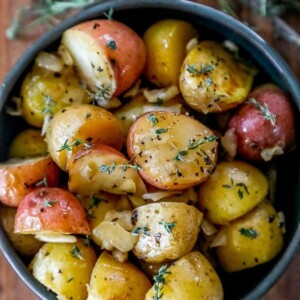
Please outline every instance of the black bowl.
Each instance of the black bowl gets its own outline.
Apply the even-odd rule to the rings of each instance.
[[[38,52],[44,49],[54,48],[58,45],[60,37],[66,29],[78,23],[91,19],[103,18],[103,12],[107,12],[110,8],[114,8],[114,19],[125,23],[141,34],[151,24],[160,19],[167,18],[176,18],[186,20],[192,23],[201,30],[202,36],[215,39],[229,39],[238,45],[258,66],[261,71],[257,80],[273,82],[289,93],[293,101],[296,119],[300,118],[300,87],[295,77],[288,66],[276,51],[255,33],[243,24],[217,10],[201,5],[179,0],[168,1],[156,0],[125,0],[123,1],[111,1],[91,7],[75,16],[68,18],[49,32],[45,34],[24,54],[5,79],[0,88],[0,107],[2,111],[0,119],[0,160],[6,160],[7,145],[18,131],[26,126],[24,122],[11,117],[5,114],[3,107],[13,96],[17,96],[20,83]],[[287,230],[284,249],[275,259],[268,263],[248,270],[232,274],[220,274],[225,290],[225,299],[258,299],[270,288],[283,273],[299,248],[300,244],[300,165],[299,160],[300,152],[298,148],[281,159],[277,159],[277,168],[279,176],[275,206],[277,210],[281,210],[285,213]],[[42,299],[56,299],[55,295],[34,279],[27,269],[24,263],[12,247],[3,230],[0,227],[0,248],[14,269],[26,284]]]

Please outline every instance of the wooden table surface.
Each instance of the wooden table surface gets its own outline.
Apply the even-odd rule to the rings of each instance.
[[[12,16],[18,7],[23,4],[27,3],[31,0],[0,0],[0,76],[0,83],[5,75],[24,51],[31,43],[31,41],[23,40],[8,41],[5,36],[5,31]],[[265,300],[300,300],[300,254],[299,252],[285,273],[273,287],[262,299]],[[34,300],[38,299],[25,285],[17,276],[8,264],[2,254],[0,254],[0,300]],[[281,52],[300,80],[299,63],[299,49],[293,49],[293,47],[287,47],[286,44],[282,45],[280,41],[275,41],[272,33],[272,26],[271,22],[263,20],[261,17],[250,15],[248,9],[241,12],[242,17],[247,20],[250,24],[249,20],[257,26],[261,34]],[[198,0],[197,2],[215,6],[217,1],[209,0]]]

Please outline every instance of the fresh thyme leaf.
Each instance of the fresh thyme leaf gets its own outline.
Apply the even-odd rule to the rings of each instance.
[[[68,151],[68,152],[72,151],[72,147],[77,147],[82,144],[83,145],[85,149],[87,149],[91,147],[91,144],[89,142],[85,141],[83,141],[79,139],[73,140],[75,141],[71,144],[68,144],[68,138],[64,143],[57,151],[60,152],[64,150]]]
[[[186,65],[186,70],[190,73],[194,75],[199,76],[203,74],[206,74],[213,71],[214,70],[214,66],[213,65],[209,65],[201,64],[200,68],[198,70],[196,65]]]
[[[237,192],[240,199],[243,199],[244,195],[243,188],[244,190],[248,195],[250,194],[248,188],[246,184],[242,182],[234,183],[233,179],[231,177],[231,185],[227,184],[222,185],[223,189],[224,188],[230,189],[234,187],[234,186],[239,187],[239,188]]]
[[[45,198],[43,205],[45,207],[51,207],[58,201],[53,201],[46,199]]]
[[[41,112],[43,114],[48,114],[53,115],[52,107],[56,105],[56,101],[53,100],[51,96],[47,95],[43,95],[43,99],[45,103],[45,107],[44,108]]]
[[[156,126],[158,123],[158,118],[151,113],[150,113],[147,118],[147,120],[151,123],[152,127]]]
[[[116,166],[116,162],[114,162],[110,165],[102,165],[99,167],[99,171],[105,173],[106,171],[109,175],[110,174],[115,170],[117,165]]]
[[[137,236],[139,233],[140,232],[143,234],[147,236],[150,236],[149,231],[150,229],[146,226],[141,227],[137,226],[139,227],[135,227],[132,232],[132,235]]]
[[[45,173],[44,172],[43,179],[35,184],[36,187],[45,186],[43,187],[48,187],[47,177]]]
[[[94,207],[98,207],[98,206],[100,203],[101,202],[104,200],[98,197],[94,197],[96,196],[91,195],[91,201],[90,208]]]
[[[114,11],[113,8],[110,8],[108,12],[104,12],[103,15],[109,20],[113,20],[113,15]]]
[[[123,164],[121,164],[117,165],[116,162],[114,162],[110,165],[102,165],[99,167],[99,171],[103,172],[103,173],[107,172],[109,174],[113,172],[117,167],[121,167],[124,172],[129,168],[130,168],[136,171],[142,171],[142,167],[135,163],[133,164],[131,164],[132,160],[131,160],[127,162],[129,163]]]
[[[246,237],[250,237],[248,238],[253,239],[257,238],[259,234],[258,235],[257,231],[251,228],[241,228],[239,231],[241,234],[242,235]]]
[[[133,165],[129,162],[126,164],[122,164],[121,166],[124,172],[125,170],[126,172],[127,168],[130,168],[136,171],[142,171],[141,165],[140,167],[138,164],[134,163]]]
[[[166,231],[171,234],[172,233],[172,229],[176,226],[176,222],[170,223],[164,222],[166,221],[162,221],[158,223],[161,225],[163,225]]]
[[[158,134],[166,133],[168,130],[168,128],[159,128],[161,129],[156,129],[155,132],[155,134],[160,135]]]
[[[81,260],[83,260],[84,259],[80,250],[76,245],[74,245],[72,251],[71,249],[70,254],[73,256],[71,257],[77,258]]]
[[[205,88],[208,89],[213,83],[210,77],[206,77],[208,78],[205,78],[205,82],[206,84]]]
[[[163,297],[163,293],[161,292],[164,287],[166,283],[165,275],[168,275],[172,273],[168,271],[167,270],[168,266],[166,264],[159,269],[158,274],[153,277],[154,283],[154,295],[153,299],[155,300],[159,300]]]
[[[112,50],[116,50],[117,48],[116,42],[114,40],[110,40],[107,44],[108,47]]]
[[[176,160],[179,161],[184,161],[184,155],[185,157],[188,153],[188,151],[184,150],[183,151],[179,151],[175,157]]]
[[[237,192],[240,199],[243,199],[243,191],[240,189],[238,189],[238,192]]]
[[[221,186],[228,189],[232,188],[232,186],[230,185],[225,184]]]
[[[241,182],[235,184],[237,185],[235,186],[242,187],[245,191],[249,196],[249,191],[247,185],[245,183]]]
[[[214,135],[210,135],[212,136],[202,138],[197,141],[194,141],[190,140],[189,147],[188,149],[190,150],[195,149],[199,146],[200,146],[208,142],[212,142],[216,140],[218,138]]]
[[[253,98],[249,98],[246,102],[246,103],[251,104],[255,106],[255,108],[259,109],[261,111],[261,115],[267,120],[271,122],[272,125],[275,125],[276,123],[276,115],[271,112],[270,111],[267,104],[261,105],[257,100]]]
[[[110,99],[111,95],[111,86],[109,83],[107,86],[101,85],[97,86],[97,92],[93,93],[92,92],[88,92],[90,100],[92,101],[93,105],[95,105],[95,102],[99,105],[101,106],[101,103],[103,103],[103,101],[106,101]]]

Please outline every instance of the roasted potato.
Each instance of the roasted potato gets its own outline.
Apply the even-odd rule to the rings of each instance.
[[[247,214],[236,220],[226,226],[223,226],[218,234],[219,236],[224,236],[225,240],[224,244],[216,247],[216,252],[222,267],[229,272],[233,272],[249,268],[266,262],[272,259],[279,253],[283,246],[283,232],[281,227],[285,225],[280,220],[277,213],[272,205],[268,201],[264,201]]]
[[[196,185],[206,180],[211,173],[215,166],[217,158],[217,138],[210,129],[198,121],[188,116],[167,112],[152,112],[144,115],[135,121],[130,130],[127,140],[127,150],[129,155],[141,168],[139,171],[140,175],[150,184],[164,190],[182,190]]]
[[[158,86],[162,86],[167,87],[173,85],[178,85],[178,80],[181,66],[186,54],[186,46],[191,39],[197,37],[198,34],[195,28],[189,23],[181,20],[170,19],[166,19],[157,22],[150,26],[146,31],[143,38],[146,46],[147,54],[147,60],[146,67],[144,72],[147,79]]]
[[[135,226],[133,233],[138,235],[139,239],[133,249],[133,253],[141,260],[151,263],[159,263],[165,261],[174,260],[179,258],[191,251],[196,242],[199,232],[199,228],[202,218],[202,214],[198,209],[193,206],[188,205],[184,203],[166,202],[156,203],[141,206],[135,209],[132,214],[132,221]]]
[[[224,161],[223,162],[218,163],[214,172],[204,183],[200,185],[199,192],[199,202],[200,208],[205,214],[209,221],[215,224],[225,224],[245,214],[265,199],[268,192],[268,181],[265,175],[255,167],[245,162],[239,161],[228,162]]]
[[[104,102],[120,94],[129,88],[137,79],[140,75],[144,67],[146,60],[146,53],[145,46],[142,39],[132,30],[124,24],[114,20],[102,20],[89,21],[79,24],[67,30],[63,35],[61,43],[69,52],[73,59],[75,64],[79,71],[83,80],[86,82],[90,90],[98,94],[98,101]]]
[[[86,285],[90,282],[92,271],[96,262],[96,256],[91,246],[85,245],[79,241],[75,244],[61,243],[45,243],[31,262],[29,268],[35,278],[48,288],[50,290],[57,294],[58,299],[65,299],[82,300],[87,298],[88,294]]]
[[[36,129],[26,129],[22,131],[13,139],[13,140],[10,146],[9,151],[9,157],[12,158],[17,158],[15,157],[23,158],[47,154],[47,145],[45,141],[43,136],[41,135],[41,131]]]
[[[40,67],[34,66],[25,78],[21,86],[22,108],[22,114],[24,118],[30,125],[41,128],[46,114],[54,115],[58,111],[65,106],[77,103],[87,103],[90,101],[86,89],[80,84],[79,79],[71,67],[66,67],[60,72],[52,72]]]
[[[56,163],[62,170],[66,171],[67,169],[68,162],[72,154],[76,153],[79,149],[88,148],[95,143],[100,143],[109,145],[119,150],[123,144],[123,133],[121,125],[114,115],[105,109],[91,105],[72,105],[61,110],[55,114],[49,125],[47,132],[46,140],[49,152],[51,156]]]
[[[180,300],[184,299],[193,300],[206,299],[223,300],[223,289],[222,284],[218,275],[210,263],[200,252],[195,251],[184,256],[175,262],[170,267],[164,266],[162,267],[154,278],[154,286],[149,291],[146,296],[146,300],[158,299],[171,300]]]
[[[145,186],[137,171],[139,166],[133,164],[120,152],[111,147],[101,144],[97,144],[92,148],[80,151],[73,158],[69,168],[69,190],[72,192],[84,195],[89,195],[103,191],[115,194],[135,194],[140,195],[146,192]]]
[[[108,252],[104,251],[98,259],[92,274],[90,284],[88,287],[88,300],[106,300],[123,299],[140,300],[144,298],[148,290],[151,286],[151,284],[147,277],[135,266],[131,262],[121,263],[115,260]]]
[[[39,188],[25,196],[21,202],[18,208],[15,219],[15,233],[30,234],[42,234],[46,235],[55,233],[60,235],[69,234],[90,234],[90,227],[86,218],[86,212],[77,198],[68,191],[58,188]]]
[[[0,164],[0,201],[6,205],[14,207],[18,206],[23,197],[38,187],[47,184],[49,187],[58,185],[59,175],[59,169],[52,160],[50,156],[38,156],[38,157],[23,159],[12,159]]]
[[[231,119],[228,125],[229,129],[233,128],[237,139],[237,153],[241,156],[249,160],[258,161],[270,161],[274,156],[282,154],[294,144],[296,135],[295,130],[296,129],[293,109],[286,93],[273,84],[265,84],[258,87],[248,96],[248,100],[234,115]]]
[[[13,248],[23,256],[28,257],[35,255],[43,244],[43,243],[37,240],[34,236],[30,235],[23,235],[14,233],[14,227],[15,217],[17,209],[0,204],[0,222],[4,230],[12,244]]]
[[[256,73],[255,70],[237,61],[231,53],[224,49],[222,45],[214,41],[202,41],[188,53],[182,65],[179,80],[180,89],[183,97],[192,108],[200,112],[206,113],[213,112],[220,112],[228,110],[235,107],[245,100],[252,86],[253,78]]]

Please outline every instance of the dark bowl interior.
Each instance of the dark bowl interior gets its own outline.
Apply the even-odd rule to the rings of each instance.
[[[4,111],[5,102],[18,95],[21,81],[31,65],[33,59],[40,50],[54,48],[58,45],[61,34],[69,27],[86,20],[103,17],[103,13],[114,7],[114,19],[125,23],[141,35],[150,24],[160,19],[169,18],[176,18],[191,22],[198,28],[202,38],[220,40],[229,39],[238,45],[256,64],[259,68],[260,72],[256,79],[256,84],[264,82],[272,81],[289,93],[293,102],[296,119],[300,118],[300,89],[297,80],[279,54],[250,29],[227,15],[208,7],[184,1],[135,0],[133,1],[111,1],[94,6],[73,17],[66,20],[49,32],[44,35],[25,53],[6,78],[0,88],[0,107],[2,111],[0,119],[0,161],[6,160],[7,147],[16,133],[27,126],[21,119],[8,116]],[[266,292],[284,271],[299,248],[300,242],[300,178],[299,147],[282,158],[275,160],[278,173],[278,187],[275,203],[276,210],[285,212],[287,230],[284,249],[275,259],[268,263],[249,270],[231,274],[220,273],[225,291],[225,299],[257,299]],[[14,269],[29,287],[42,299],[56,299],[55,295],[47,290],[31,276],[24,263],[14,251],[1,228],[0,229],[0,248]]]

